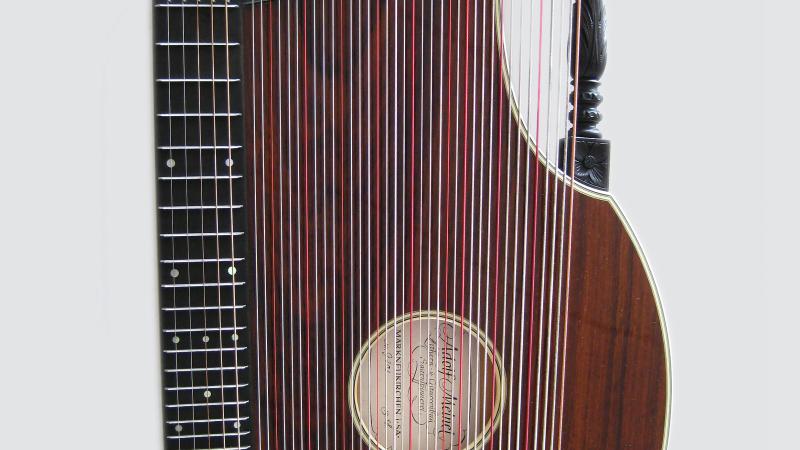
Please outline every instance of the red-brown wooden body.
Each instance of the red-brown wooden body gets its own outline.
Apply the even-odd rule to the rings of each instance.
[[[474,2],[402,2],[395,18],[395,2],[362,2],[328,1],[315,4],[281,0],[245,7],[245,97],[251,195],[250,205],[255,287],[250,323],[261,323],[252,337],[253,360],[260,361],[256,437],[262,448],[298,449],[368,447],[354,428],[346,396],[352,360],[366,338],[390,319],[405,313],[431,309],[437,291],[444,300],[439,308],[483,325],[502,356],[510,380],[522,380],[522,395],[505,406],[502,420],[487,448],[518,448],[500,435],[519,437],[520,448],[534,448],[535,408],[557,420],[540,420],[537,445],[570,450],[660,450],[665,445],[669,384],[668,363],[663,324],[652,282],[635,241],[610,198],[567,188],[534,156],[513,113],[493,27],[494,5],[490,0]],[[537,360],[541,359],[539,325],[553,311],[552,330],[560,336],[561,356],[551,355],[550,373],[565,383],[551,386],[547,400],[535,401]],[[549,299],[550,278],[563,280],[561,302],[542,304],[542,287]],[[564,259],[560,259],[562,218],[565,224]],[[523,329],[518,319],[524,309],[527,318]],[[559,311],[570,313],[555,323]]]

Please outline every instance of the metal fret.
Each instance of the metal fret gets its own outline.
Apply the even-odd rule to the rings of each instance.
[[[158,113],[158,117],[172,118],[195,117],[241,117],[242,113],[225,113],[221,112],[217,113],[199,113]]]
[[[183,288],[206,287],[222,287],[241,286],[245,284],[245,282],[220,282],[216,283],[196,283],[174,284],[162,284],[161,287],[164,288]]]
[[[245,421],[251,419],[248,417],[231,417],[227,418],[196,420],[171,420],[166,422],[167,424],[174,425],[180,424],[207,423],[230,422],[241,421]]]
[[[172,308],[168,307],[161,308],[162,311],[170,312],[191,311],[197,311],[220,310],[225,310],[242,309],[246,306],[242,304],[240,305],[228,305],[216,306],[194,307],[176,307]]]
[[[193,78],[195,79],[187,78],[174,79],[164,78],[160,78],[155,81],[165,83],[173,83],[171,82],[180,83],[190,83],[213,82],[227,82],[234,83],[242,81],[237,78],[217,78],[213,79],[207,78]]]
[[[176,333],[199,332],[206,332],[233,331],[237,331],[247,329],[243,325],[238,327],[218,327],[196,328],[172,329],[163,329],[162,332],[172,334]]]
[[[214,3],[210,4],[184,3],[161,3],[154,6],[160,8],[185,8],[189,9],[204,8],[237,8],[240,6],[231,3],[225,4]]]
[[[193,47],[202,46],[223,46],[232,47],[239,46],[239,43],[235,42],[156,42],[156,45],[161,46],[195,46]]]
[[[243,205],[190,205],[188,206],[159,206],[158,208],[162,210],[195,210],[218,209],[222,210],[233,209],[238,209],[243,207]]]
[[[250,402],[245,400],[240,400],[242,401],[222,402],[193,403],[179,404],[169,404],[169,403],[164,406],[167,408],[192,408],[196,407],[219,406],[239,406],[248,404]]]
[[[242,175],[224,175],[214,176],[208,175],[210,176],[166,176],[158,177],[159,180],[166,181],[175,181],[198,180],[234,180],[242,178]]]
[[[215,146],[209,145],[203,146],[158,146],[157,148],[161,150],[224,150],[237,150],[243,147],[239,145],[228,146],[220,145]]]
[[[209,367],[193,368],[171,369],[167,369],[163,372],[170,373],[175,373],[198,372],[214,372],[235,370],[238,371],[245,370],[249,368],[249,366],[242,366],[236,367],[230,366],[232,367]]]
[[[247,349],[247,347],[221,347],[217,348],[190,349],[164,350],[163,351],[164,353],[169,354],[196,353],[222,352],[236,352],[243,351]]]
[[[165,388],[165,390],[170,391],[200,390],[223,389],[229,389],[247,387],[249,384],[241,384],[237,385],[223,385],[201,386],[194,386]]]
[[[178,435],[168,436],[169,439],[191,439],[200,438],[223,437],[234,437],[238,435],[243,436],[249,434],[249,431],[240,431],[239,430],[226,433],[202,434],[190,435]],[[224,447],[227,449],[230,447]]]
[[[208,259],[183,259],[161,260],[160,262],[164,264],[186,264],[203,263],[226,262],[236,262],[243,261],[245,258],[224,258],[212,259],[206,258]],[[162,235],[162,237],[175,237],[170,235]],[[243,233],[234,233],[232,235],[240,235]],[[228,233],[229,235],[232,233]]]
[[[244,234],[243,232],[216,232],[212,233],[208,232],[201,233],[170,233],[160,234],[159,236],[163,238],[175,238],[198,237],[219,237],[240,236]],[[223,261],[226,259],[212,259],[208,261]],[[237,258],[237,260],[243,260],[243,258]],[[165,260],[161,262],[171,261],[173,260]]]

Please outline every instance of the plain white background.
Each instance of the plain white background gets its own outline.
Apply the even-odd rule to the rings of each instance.
[[[608,0],[610,62],[603,89],[606,136],[613,140],[613,191],[640,237],[660,286],[672,349],[674,390],[670,449],[783,450],[800,448],[793,431],[800,420],[800,358],[797,320],[800,316],[797,179],[800,161],[797,139],[798,115],[796,18],[800,16],[800,2],[793,0],[676,0],[672,1]],[[3,448],[161,449],[155,262],[151,82],[151,10],[149,0],[42,1],[6,3],[0,16],[0,146],[3,164],[0,179],[0,353],[0,435]]]

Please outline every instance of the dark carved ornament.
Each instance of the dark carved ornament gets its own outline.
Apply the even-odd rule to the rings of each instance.
[[[608,190],[609,177],[610,142],[602,138],[602,134],[598,126],[603,117],[598,108],[604,99],[599,90],[601,78],[605,70],[607,61],[606,28],[605,10],[602,0],[581,0],[579,53],[576,55],[573,48],[572,68],[574,77],[576,60],[578,62],[577,105],[575,105],[573,95],[570,95],[570,101],[577,110],[574,117],[570,111],[569,119],[573,126],[570,132],[570,136],[562,147],[560,167],[571,175],[572,166],[562,164],[565,159],[574,159],[574,176],[576,180],[586,185],[603,190]],[[575,140],[574,158],[563,158],[565,152],[572,152],[572,138],[573,133],[577,136]],[[573,78],[572,85],[577,85]]]

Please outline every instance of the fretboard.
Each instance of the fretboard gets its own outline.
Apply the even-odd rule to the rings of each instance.
[[[250,449],[251,414],[249,384],[248,326],[246,322],[247,294],[245,192],[241,88],[241,18],[237,2],[159,0],[154,3],[156,140],[160,303],[161,312],[165,435],[167,449]]]

